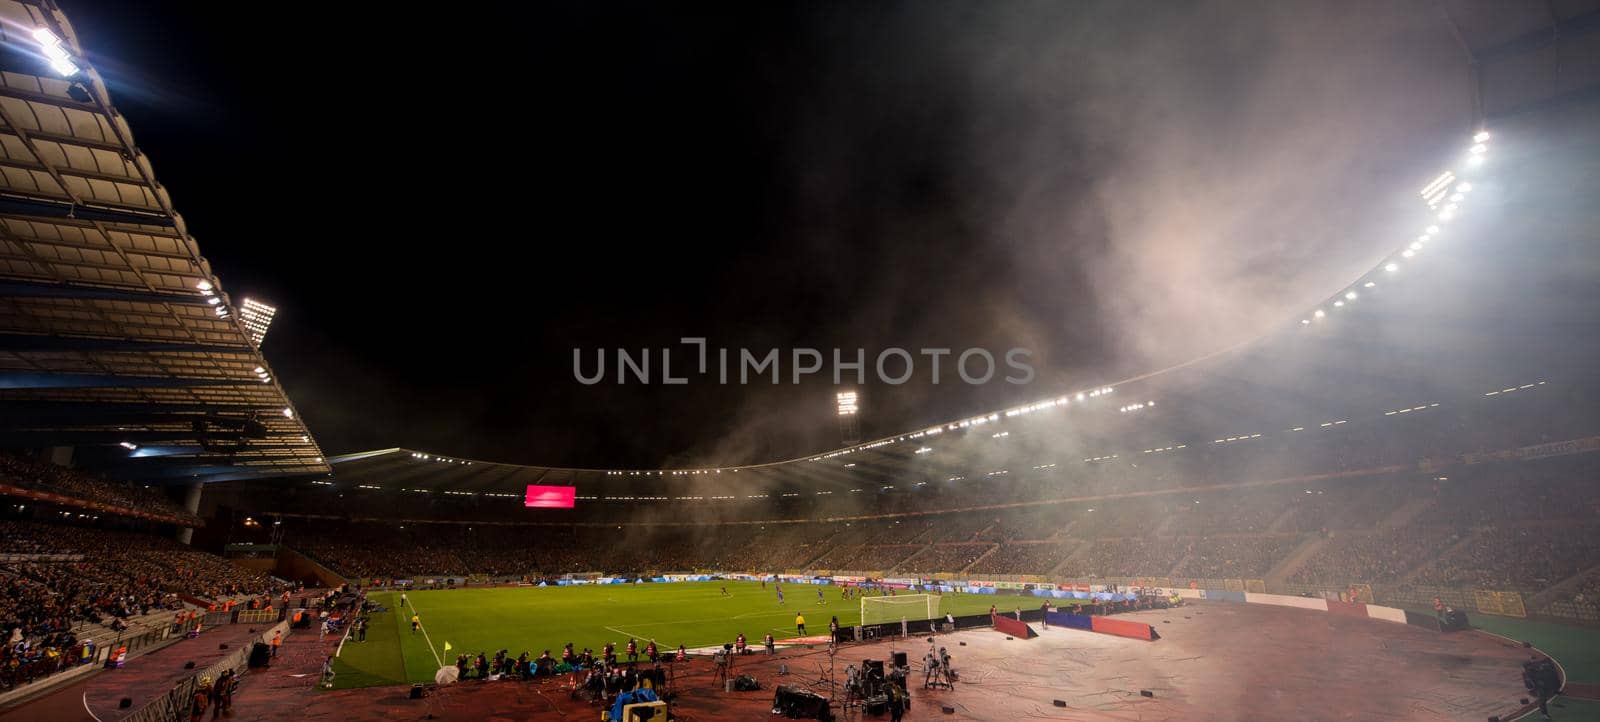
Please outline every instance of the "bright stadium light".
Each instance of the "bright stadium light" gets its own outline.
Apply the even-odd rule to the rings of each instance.
[[[1354,291],[1350,291],[1345,294],[1345,300],[1354,300],[1358,298],[1358,294]]]
[[[1313,317],[1320,319],[1326,317],[1326,313],[1323,309],[1318,309],[1314,311]]]
[[[1479,131],[1473,138],[1474,142],[1479,143],[1483,143],[1490,139],[1492,135],[1487,131]]]
[[[1478,143],[1470,148],[1470,152],[1476,155],[1480,155],[1487,152],[1488,147],[1482,143]]]
[[[1385,265],[1384,270],[1387,272],[1396,272],[1399,268],[1399,264],[1391,262]]]
[[[33,33],[33,37],[40,45],[42,53],[48,61],[53,70],[64,77],[70,77],[77,74],[81,70],[72,61],[71,56],[63,46],[62,40],[47,28],[37,28]]]
[[[1374,288],[1377,284],[1371,280],[1367,282],[1362,285],[1366,288]]]
[[[118,444],[129,451],[133,451],[138,449],[137,445],[133,443],[124,441]]]
[[[294,418],[294,411],[290,408],[286,407],[280,412],[287,418]]]
[[[853,391],[848,392],[841,392],[836,395],[837,412],[839,416],[847,416],[856,414],[859,410],[858,401],[858,394]]]
[[[245,297],[241,306],[241,316],[253,344],[260,347],[276,313],[277,308]]]

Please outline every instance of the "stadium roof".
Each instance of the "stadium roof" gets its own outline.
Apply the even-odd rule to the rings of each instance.
[[[76,447],[78,465],[96,467],[122,478],[159,482],[208,481],[329,472],[321,453],[243,322],[239,307],[212,271],[95,70],[87,64],[70,23],[54,4],[0,0],[0,447]]]

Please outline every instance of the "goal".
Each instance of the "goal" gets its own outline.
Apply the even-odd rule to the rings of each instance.
[[[861,598],[861,617],[863,625],[871,625],[898,622],[902,620],[921,620],[937,618],[939,614],[939,596],[926,594],[911,594],[886,597],[869,597],[865,596]]]

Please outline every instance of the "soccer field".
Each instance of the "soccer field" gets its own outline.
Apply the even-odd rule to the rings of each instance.
[[[373,593],[371,599],[388,607],[389,612],[373,615],[366,643],[347,642],[335,666],[337,688],[432,680],[441,663],[452,663],[457,654],[506,650],[513,657],[526,650],[533,657],[547,649],[558,657],[564,644],[571,641],[580,652],[586,646],[598,653],[606,642],[616,642],[620,657],[629,638],[637,639],[641,650],[653,638],[664,653],[682,644],[691,649],[731,643],[741,631],[753,647],[769,632],[779,640],[798,636],[794,616],[804,614],[809,635],[826,634],[831,616],[837,615],[842,627],[859,623],[860,601],[841,599],[839,587],[795,584],[785,585],[786,605],[779,607],[772,583],[764,591],[759,583],[733,581],[631,585],[587,585],[563,587],[515,587],[412,591],[407,597],[422,621],[424,631],[413,634],[408,623],[412,611],[398,609],[398,592]],[[997,602],[1005,612],[1023,606],[1038,607],[1038,599],[949,593],[941,597],[938,614],[966,615],[984,613]],[[822,589],[824,603],[818,603],[816,590]],[[732,596],[720,595],[724,584]]]

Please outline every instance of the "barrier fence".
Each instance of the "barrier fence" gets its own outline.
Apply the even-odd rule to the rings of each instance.
[[[193,695],[199,687],[202,679],[218,680],[224,670],[233,669],[236,675],[242,675],[247,669],[247,663],[252,649],[256,643],[268,643],[274,634],[283,634],[286,638],[291,632],[288,622],[280,622],[260,635],[248,640],[236,651],[204,669],[180,681],[165,693],[155,698],[130,714],[121,718],[119,722],[181,722],[188,719],[189,706]]]

